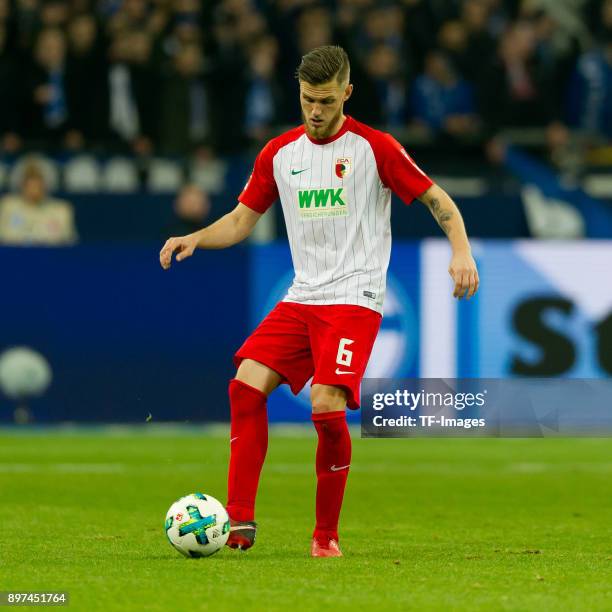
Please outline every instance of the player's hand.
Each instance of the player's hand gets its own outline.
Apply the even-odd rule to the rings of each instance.
[[[453,254],[449,268],[449,272],[455,284],[453,296],[461,300],[464,296],[469,299],[475,294],[479,286],[479,278],[476,264],[470,252],[458,252]]]
[[[191,256],[197,247],[198,239],[194,233],[183,237],[173,237],[167,240],[160,252],[160,263],[163,269],[170,269],[173,254],[176,253],[176,261],[181,261]]]

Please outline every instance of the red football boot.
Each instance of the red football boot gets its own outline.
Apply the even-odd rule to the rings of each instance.
[[[246,550],[253,546],[255,542],[256,530],[256,523],[252,521],[236,521],[230,518],[230,534],[228,539],[226,545],[234,549]]]
[[[343,555],[339,547],[337,540],[333,539],[329,539],[327,543],[325,543],[313,538],[311,548],[311,557],[342,557]]]

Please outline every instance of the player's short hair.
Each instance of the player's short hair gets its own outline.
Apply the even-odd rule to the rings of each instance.
[[[346,52],[342,47],[338,46],[327,45],[316,48],[303,56],[301,62],[296,71],[296,78],[312,85],[317,85],[329,82],[335,78],[337,83],[344,83],[349,81],[350,65],[348,56]]]

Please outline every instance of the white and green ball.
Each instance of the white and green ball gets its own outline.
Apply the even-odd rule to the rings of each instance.
[[[173,547],[186,557],[196,558],[209,556],[219,551],[225,544],[229,536],[230,528],[229,516],[224,506],[214,497],[200,493],[194,493],[181,498],[172,504],[167,513],[165,523],[165,530],[169,541]]]

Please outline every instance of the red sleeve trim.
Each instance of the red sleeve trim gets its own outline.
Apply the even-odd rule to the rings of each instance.
[[[304,126],[299,126],[269,141],[264,147],[256,158],[252,172],[243,190],[237,200],[255,211],[262,214],[271,206],[278,197],[278,189],[274,177],[273,164],[274,158],[281,148],[298,139],[304,132]]]
[[[400,197],[405,203],[409,204],[424,193],[433,185],[433,181],[418,166],[397,140],[389,134],[380,131],[353,120],[352,130],[367,140],[372,148],[376,160],[378,172],[382,183]]]

